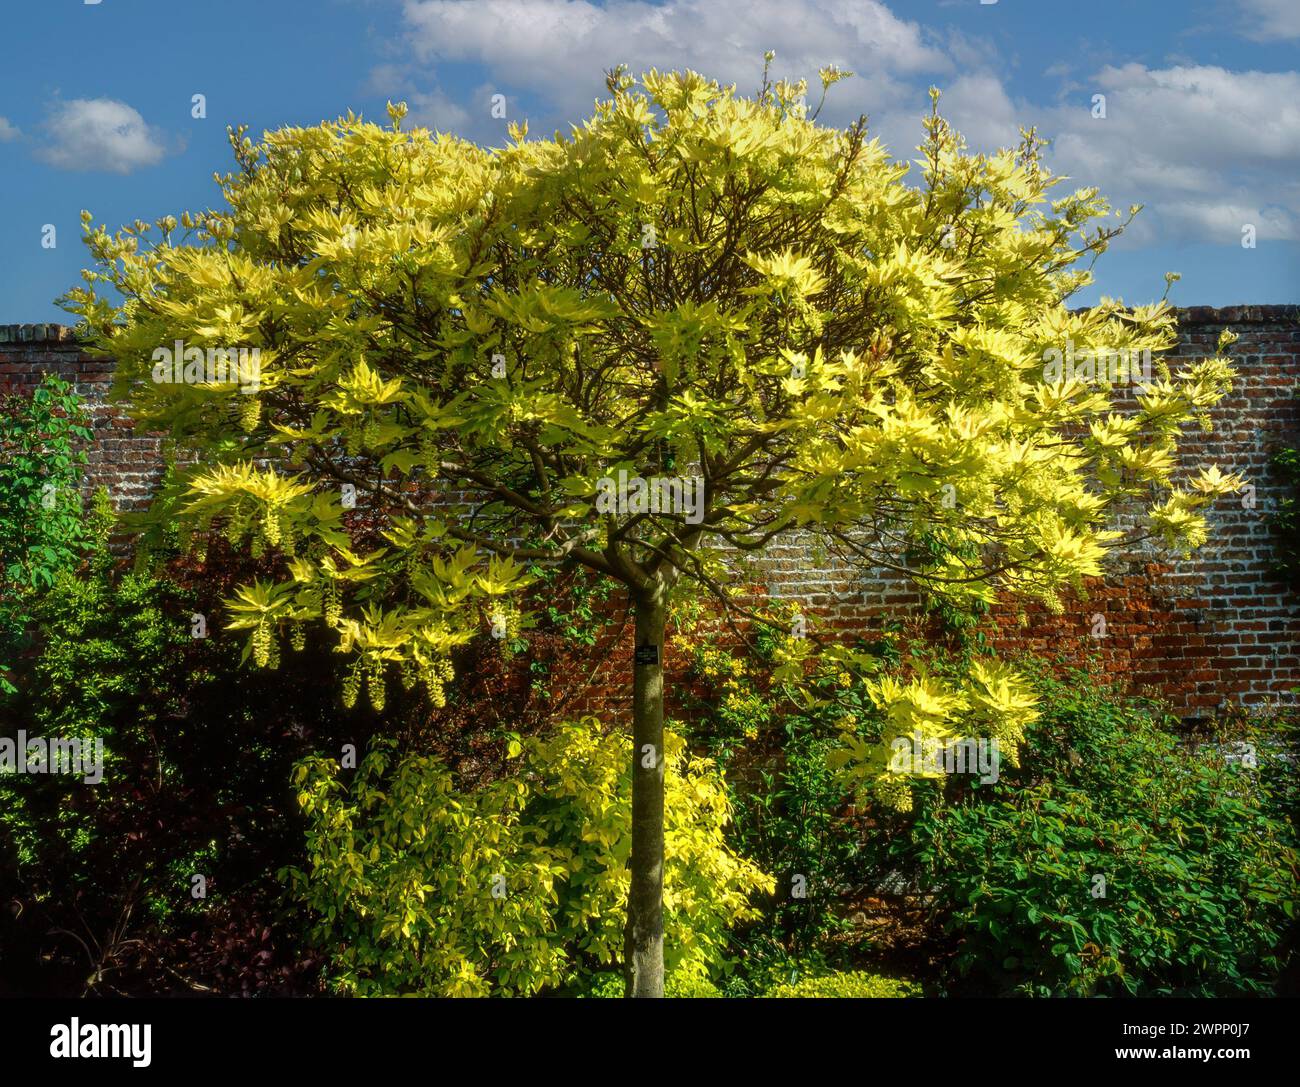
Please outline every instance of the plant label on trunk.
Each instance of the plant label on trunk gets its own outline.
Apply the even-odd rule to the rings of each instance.
[[[652,644],[643,644],[635,647],[635,663],[638,665],[655,665],[659,664],[659,646]]]

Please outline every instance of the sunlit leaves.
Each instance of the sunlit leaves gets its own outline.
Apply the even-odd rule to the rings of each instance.
[[[1169,306],[1067,308],[1111,234],[1095,226],[1111,209],[1093,187],[1060,196],[1033,134],[993,155],[970,154],[937,109],[927,118],[916,164],[893,160],[862,124],[836,130],[808,118],[804,83],[770,83],[752,100],[697,73],[649,72],[639,82],[621,71],[586,122],[547,139],[512,130],[510,145],[489,151],[445,135],[354,118],[267,133],[259,143],[232,132],[237,169],[224,178],[221,208],[180,217],[191,236],[85,226],[96,267],[67,301],[117,364],[119,386],[140,421],[203,453],[182,516],[280,562],[279,582],[294,585],[293,610],[271,623],[322,622],[363,665],[413,669],[440,691],[450,647],[485,630],[485,614],[523,591],[522,566],[542,560],[583,564],[640,592],[685,579],[716,593],[730,581],[735,548],[759,548],[798,528],[832,544],[864,569],[905,570],[932,594],[961,607],[1024,594],[1056,608],[1123,543],[1110,519],[1141,502],[1156,536],[1176,549],[1205,539],[1204,505],[1231,488],[1212,468],[1180,487],[1178,442],[1230,388],[1226,338],[1211,360],[1174,359],[1175,321]],[[176,341],[262,349],[267,371],[253,411],[230,389],[151,382],[150,353]],[[682,510],[594,512],[599,481],[616,473],[707,479],[707,509],[692,523]],[[968,692],[898,691],[914,715],[925,699],[979,700]],[[918,562],[904,556],[921,539],[936,546]],[[809,660],[791,649],[788,677]],[[358,504],[351,519],[341,501],[345,487]]]
[[[472,792],[458,789],[449,770],[433,757],[414,756],[395,763],[391,745],[379,744],[361,763],[345,787],[336,763],[318,758],[298,764],[294,782],[307,823],[308,866],[286,872],[292,887],[318,920],[313,934],[329,953],[334,986],[354,995],[526,995],[563,984],[616,961],[620,954],[631,830],[629,744],[618,732],[606,734],[594,718],[561,726],[546,740],[515,741],[511,752],[522,761],[514,774]],[[753,897],[774,890],[772,879],[727,847],[724,833],[731,816],[728,794],[716,767],[688,755],[679,737],[667,735],[665,911],[669,970],[702,979],[721,970],[728,927],[755,916]]]

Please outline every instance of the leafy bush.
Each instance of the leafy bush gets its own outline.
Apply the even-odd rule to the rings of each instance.
[[[81,512],[80,483],[86,459],[80,444],[92,438],[87,415],[71,385],[54,375],[46,375],[30,396],[12,395],[0,401],[0,494],[0,697],[14,689],[7,675],[31,619],[30,602],[34,593],[52,586],[58,573],[75,567],[89,539]]]
[[[813,972],[803,973],[796,967],[785,980],[773,981],[767,989],[756,994],[761,997],[782,998],[889,998],[921,996],[921,985],[858,971],[832,971],[819,964]],[[665,982],[665,996],[671,998],[720,998],[726,994],[710,982],[669,974]],[[623,979],[619,974],[603,973],[596,976],[584,997],[615,998],[623,996]]]
[[[317,918],[313,938],[331,955],[333,984],[355,994],[523,995],[573,982],[620,958],[630,839],[630,743],[620,734],[602,735],[591,718],[561,727],[551,739],[524,741],[519,772],[473,791],[460,791],[441,760],[422,755],[397,760],[393,745],[382,741],[362,760],[349,787],[340,780],[338,763],[319,757],[306,760],[294,771],[300,802],[308,818],[309,870],[288,869],[284,875]],[[750,897],[773,884],[756,866],[730,851],[723,837],[731,813],[723,779],[710,762],[689,757],[680,738],[668,734],[667,753],[665,912],[666,968],[684,984],[725,970],[728,927],[756,915]]]
[[[292,928],[269,936],[280,888],[270,874],[293,859],[302,839],[288,778],[294,761],[338,737],[341,728],[333,697],[318,681],[331,656],[315,647],[291,656],[273,676],[238,669],[239,646],[213,626],[207,639],[191,638],[191,615],[197,608],[212,617],[220,571],[210,566],[191,588],[184,570],[123,572],[105,551],[103,516],[89,519],[84,534],[96,541],[80,571],[59,573],[50,587],[28,598],[30,650],[17,662],[17,690],[5,701],[0,736],[74,737],[102,743],[103,778],[92,783],[64,774],[0,775],[0,898],[13,906],[0,913],[0,954],[8,984],[25,993],[162,992],[212,987],[218,977],[226,992],[278,986],[300,975]],[[208,899],[191,898],[191,875],[207,876]]]
[[[723,997],[722,991],[708,979],[679,972],[665,975],[664,997],[668,998],[710,999]],[[625,980],[621,974],[612,972],[602,972],[593,977],[586,991],[579,995],[588,998],[622,998],[625,994]]]
[[[21,729],[31,735],[79,739],[88,758],[102,744],[103,778],[94,784],[55,773],[0,777],[0,889],[21,907],[23,921],[43,921],[51,933],[63,933],[73,958],[65,960],[58,946],[36,953],[34,932],[6,931],[0,941],[5,959],[17,969],[20,963],[53,959],[46,977],[80,958],[75,949],[84,948],[90,960],[76,967],[92,989],[120,963],[119,953],[143,924],[160,919],[183,899],[179,880],[166,887],[169,862],[183,859],[169,830],[155,834],[159,777],[170,769],[156,746],[167,717],[167,697],[157,693],[170,688],[168,673],[175,673],[181,626],[164,619],[162,588],[153,578],[61,575],[30,607],[41,650],[23,666],[18,692],[10,701],[3,735],[14,740]]]
[[[807,684],[818,701],[795,703],[789,689],[771,682],[778,641],[765,629],[756,630],[755,654],[740,654],[705,635],[694,644],[693,673],[703,689],[690,739],[716,754],[727,770],[736,815],[730,836],[739,852],[776,877],[776,896],[762,906],[763,919],[745,930],[741,938],[749,969],[763,970],[766,964],[809,954],[849,926],[847,904],[884,871],[884,850],[865,840],[861,826],[843,819],[848,792],[827,760],[839,744],[843,725],[868,718],[875,711],[858,686],[849,684],[834,662],[822,662]],[[867,646],[873,656],[890,661],[891,646],[883,642]]]
[[[778,985],[761,995],[772,998],[842,998],[863,999],[913,997],[921,995],[921,987],[914,983],[887,978],[863,972],[833,972],[825,974],[805,976],[792,983]]]
[[[51,586],[58,571],[74,564],[87,540],[81,512],[80,487],[86,457],[79,444],[93,439],[88,416],[72,387],[60,377],[47,374],[29,397],[17,393],[0,403],[0,462],[6,466],[0,482],[0,585],[28,589]]]
[[[945,803],[932,790],[913,832],[936,912],[961,947],[953,962],[957,977],[978,990],[1039,994],[1212,996],[1269,992],[1292,954],[1295,903],[1299,895],[1295,829],[1280,809],[1281,790],[1293,790],[1294,765],[1283,775],[1232,765],[1217,747],[1179,743],[1155,707],[1119,698],[1090,676],[1078,675],[1069,683],[1039,679],[1045,717],[1031,732],[1020,771],[1005,772],[998,784],[972,790],[955,803]]]
[[[733,836],[739,850],[777,877],[777,894],[765,911],[767,924],[748,933],[745,941],[753,952],[763,940],[778,943],[785,954],[805,953],[848,926],[843,905],[869,881],[873,856],[861,843],[861,828],[843,819],[844,791],[826,760],[836,743],[828,723],[815,717],[789,714],[782,722],[782,749],[778,766],[756,770],[757,780],[735,790],[736,828]]]

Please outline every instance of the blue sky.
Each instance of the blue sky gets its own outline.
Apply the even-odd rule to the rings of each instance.
[[[0,323],[65,320],[53,299],[76,282],[85,258],[77,216],[84,207],[109,226],[212,205],[220,196],[211,176],[230,167],[225,125],[247,123],[253,133],[287,124],[312,124],[352,110],[382,121],[387,98],[410,102],[414,120],[492,145],[503,141],[505,121],[491,117],[491,95],[506,94],[508,120],[527,119],[536,134],[580,119],[603,89],[603,70],[622,61],[634,69],[688,67],[751,90],[758,82],[764,49],[776,50],[775,75],[816,79],[816,68],[831,62],[858,74],[835,88],[821,119],[840,124],[865,111],[875,132],[896,154],[911,156],[931,83],[944,90],[944,110],[980,151],[1014,141],[1019,124],[1033,124],[1054,140],[1049,161],[1079,185],[1098,185],[1117,208],[1144,203],[1138,224],[1097,264],[1097,285],[1076,297],[1084,305],[1105,294],[1137,305],[1162,295],[1166,270],[1183,274],[1170,297],[1180,305],[1300,302],[1300,0],[816,0],[226,0],[222,5],[164,0],[50,0],[10,3],[0,8],[0,37],[6,45],[0,92]],[[206,95],[206,118],[192,117],[195,94]],[[1242,229],[1254,225],[1257,245],[1243,248]],[[1105,94],[1106,117],[1093,117],[1096,94]],[[55,227],[55,248],[43,248],[47,223]]]

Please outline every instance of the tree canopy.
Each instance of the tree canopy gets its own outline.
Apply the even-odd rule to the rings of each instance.
[[[768,83],[751,99],[693,72],[614,73],[590,120],[544,139],[515,127],[501,149],[402,125],[405,107],[391,105],[388,128],[355,118],[231,139],[238,169],[220,179],[224,206],[111,233],[83,216],[96,266],[66,299],[117,363],[117,382],[142,426],[159,428],[202,455],[180,478],[171,511],[196,533],[213,528],[282,558],[276,577],[242,587],[230,610],[259,665],[271,663],[293,625],[324,622],[356,662],[350,695],[365,675],[377,706],[390,669],[442,699],[454,648],[498,623],[516,627],[531,564],[577,563],[625,585],[638,610],[637,641],[659,646],[674,593],[689,585],[758,620],[732,596],[733,558],[793,532],[809,533],[863,569],[895,569],[958,606],[1012,592],[1060,607],[1062,594],[1101,571],[1106,553],[1148,534],[1183,548],[1206,538],[1201,508],[1239,483],[1210,467],[1176,478],[1178,438],[1226,393],[1233,375],[1224,357],[1165,363],[1176,334],[1168,305],[1066,307],[1119,227],[1095,188],[1058,195],[1035,132],[995,155],[971,154],[933,104],[915,164],[893,159],[861,121],[836,129],[809,114],[805,84]],[[1013,745],[1034,711],[1014,672],[985,660],[959,688],[925,676],[868,678],[894,729],[881,745],[847,736],[844,761],[855,783],[907,804],[907,783],[885,765],[889,740],[917,729],[943,743],[978,729]],[[648,821],[658,806],[658,848],[662,860],[662,679],[659,659],[636,671],[636,752],[652,747]],[[256,381],[153,380],[159,350],[255,350]],[[1153,375],[1140,388],[1044,370],[1050,351],[1156,357]],[[857,669],[856,654],[810,637],[787,645],[787,678],[819,649]],[[661,480],[699,483],[699,508],[649,498]],[[1121,533],[1114,515],[1135,501],[1147,507],[1143,527]],[[645,486],[626,502],[601,501],[620,474]],[[904,558],[919,539],[929,558]]]

